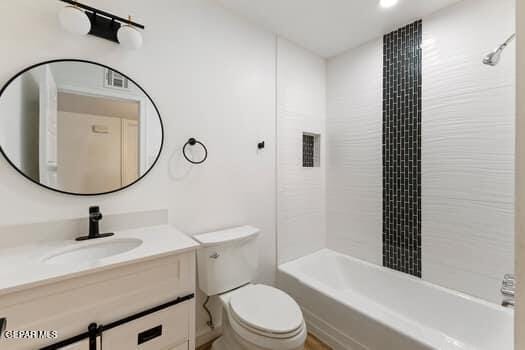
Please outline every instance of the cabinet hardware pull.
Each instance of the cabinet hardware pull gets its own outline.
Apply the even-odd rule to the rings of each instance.
[[[158,337],[162,336],[162,325],[160,325],[144,331],[138,334],[137,346],[138,345],[139,345],[152,340]]]

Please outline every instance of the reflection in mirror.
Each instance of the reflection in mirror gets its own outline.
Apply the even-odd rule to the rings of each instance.
[[[129,79],[117,72],[100,65],[83,61],[65,60],[38,65],[19,74],[4,89],[0,96],[0,146],[4,155],[17,170],[35,182],[55,190],[74,194],[89,195],[115,191],[134,183],[148,172],[156,162],[162,148],[163,134],[161,119],[154,104],[142,89]]]

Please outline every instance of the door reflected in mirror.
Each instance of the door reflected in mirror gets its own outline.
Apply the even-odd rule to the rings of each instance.
[[[156,106],[143,89],[126,76],[110,68],[90,62],[73,60],[60,60],[37,65],[18,74],[5,86],[0,95],[0,147],[7,160],[22,174],[36,183],[57,191],[81,195],[91,195],[112,192],[126,187],[138,181],[154,166],[160,154],[163,142],[163,126]]]

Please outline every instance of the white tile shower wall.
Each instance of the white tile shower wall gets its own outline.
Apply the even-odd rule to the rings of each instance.
[[[277,53],[277,108],[278,160],[278,192],[277,215],[279,264],[324,248],[326,243],[325,210],[325,142],[326,138],[325,131],[326,99],[325,80],[325,60],[279,37]],[[304,167],[302,158],[303,132],[320,135],[320,167]]]
[[[89,205],[98,204],[107,215],[169,208],[169,221],[188,233],[196,233],[218,228],[249,223],[262,229],[259,241],[261,254],[259,280],[271,283],[274,279],[275,261],[275,36],[257,28],[218,6],[213,0],[156,1],[154,6],[143,0],[114,1],[110,0],[90,0],[88,4],[122,15],[133,14],[137,21],[145,24],[144,45],[139,51],[128,51],[113,43],[92,36],[80,37],[65,32],[58,23],[57,13],[64,4],[58,1],[18,0],[15,4],[0,0],[0,43],[3,54],[0,58],[0,82],[5,82],[19,70],[37,62],[58,58],[81,58],[104,63],[130,75],[153,97],[165,122],[166,139],[164,151],[157,165],[146,178],[133,187],[122,192],[98,197],[72,197],[42,189],[19,176],[4,159],[0,159],[0,226],[85,217]],[[209,147],[209,160],[201,166],[190,167],[180,156],[182,144],[191,136],[199,138]],[[198,311],[198,331],[206,331],[206,316],[199,306]],[[257,141],[266,140],[267,149],[257,152]]]
[[[515,261],[516,277],[518,281],[525,281],[525,1],[516,1],[517,48],[517,96],[519,96],[517,100],[516,137],[516,218],[516,230],[515,245],[516,257]],[[525,323],[525,303],[518,302],[515,309],[515,325],[514,329],[515,335],[515,349],[525,349],[525,330],[523,326]],[[525,300],[525,283],[518,283],[516,293],[517,300]]]
[[[328,247],[342,253],[357,257],[376,264],[381,264],[382,254],[382,92],[382,41],[378,39],[329,60],[327,72],[328,90],[328,107],[327,130],[328,141],[327,200],[327,209]]]
[[[500,288],[503,274],[513,272],[514,250],[514,160],[515,72],[515,43],[510,44],[497,67],[489,67],[481,64],[482,57],[501,43],[514,31],[515,0],[466,0],[423,20],[423,92],[422,157],[422,261],[423,279],[496,302],[501,302]]]
[[[503,274],[513,271],[514,247],[513,237],[514,139],[515,43],[509,45],[498,67],[491,68],[481,64],[482,57],[514,32],[514,1],[466,0],[423,19],[422,206],[422,273],[425,280],[495,302],[500,302],[499,288]],[[328,247],[381,265],[381,128],[381,38],[328,61],[328,115],[327,120],[328,142],[327,205]]]

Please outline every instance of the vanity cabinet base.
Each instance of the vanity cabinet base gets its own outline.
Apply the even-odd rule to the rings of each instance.
[[[0,347],[12,350],[34,350],[50,345],[86,332],[88,325],[95,322],[99,325],[105,325],[166,303],[179,297],[195,293],[195,252],[165,257],[101,271],[88,275],[9,294],[0,298],[1,316],[7,318],[7,330],[34,330],[57,331],[58,337],[54,339],[0,339]],[[174,350],[195,349],[195,300],[191,299],[104,332],[101,340],[103,349],[118,350],[122,349],[163,350],[174,346]],[[64,348],[68,350],[88,350],[87,342],[82,341]],[[158,334],[158,326],[162,326],[161,335]],[[138,344],[140,334],[142,343]]]

